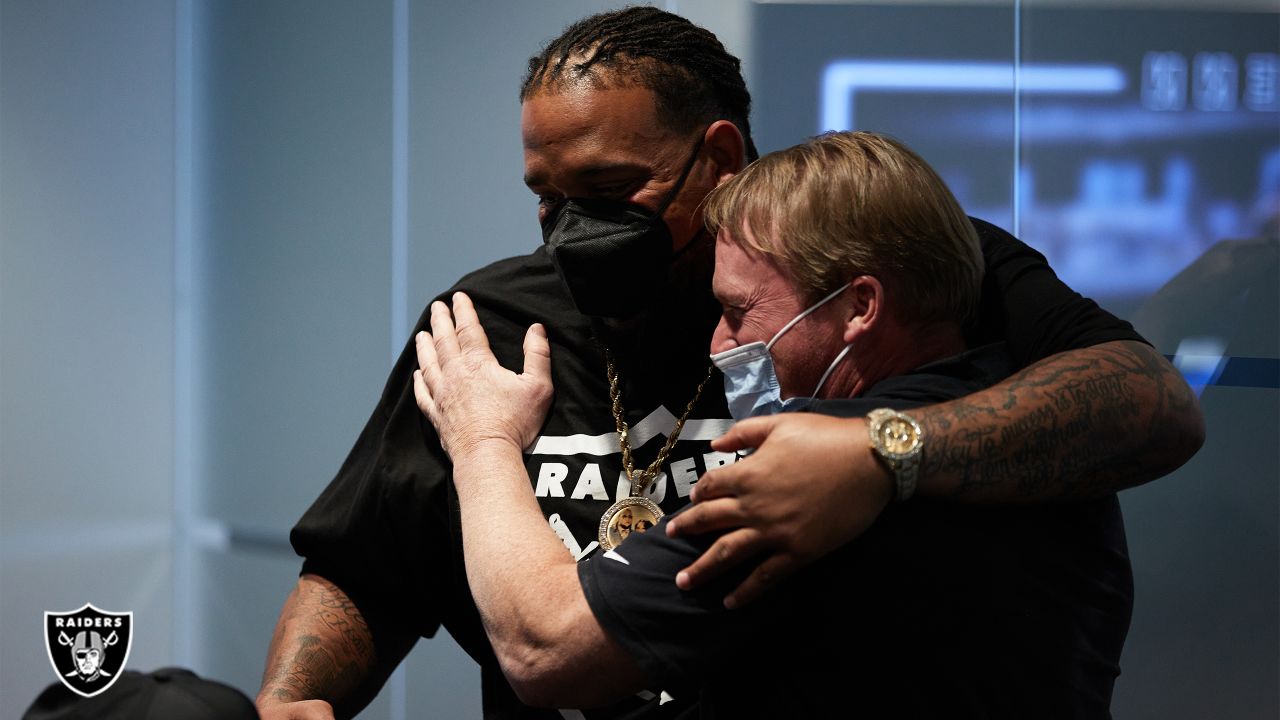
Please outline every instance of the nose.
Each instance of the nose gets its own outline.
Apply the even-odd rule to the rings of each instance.
[[[710,349],[711,354],[715,354],[732,349],[738,345],[732,329],[723,314],[722,315],[713,334]]]

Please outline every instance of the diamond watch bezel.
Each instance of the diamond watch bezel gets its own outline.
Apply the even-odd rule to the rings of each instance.
[[[887,408],[883,408],[871,411],[867,416],[868,428],[874,455],[884,463],[893,475],[896,490],[895,495],[898,502],[908,499],[914,494],[922,451],[924,433],[919,423],[909,415]],[[910,430],[911,438],[909,447],[903,452],[890,451],[885,445],[881,434],[887,424],[895,421],[904,423]]]
[[[872,442],[879,455],[885,459],[899,462],[907,460],[918,454],[919,449],[922,443],[923,432],[918,422],[906,414],[891,410],[881,409],[873,411],[868,415],[871,425],[870,429]],[[912,437],[909,448],[901,452],[893,451],[887,447],[881,434],[882,430],[890,423],[895,421],[903,423],[911,429]]]

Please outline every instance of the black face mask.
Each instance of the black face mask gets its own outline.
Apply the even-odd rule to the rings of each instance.
[[[682,188],[696,160],[701,144],[700,138],[678,181],[655,212],[627,201],[600,199],[567,199],[551,212],[542,223],[543,236],[553,263],[579,311],[584,315],[606,318],[630,318],[642,311],[665,285],[669,268],[674,257],[671,233],[662,216]]]

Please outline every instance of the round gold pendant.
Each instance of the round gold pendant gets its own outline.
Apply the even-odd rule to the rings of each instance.
[[[602,517],[599,527],[599,543],[605,551],[615,548],[633,532],[644,532],[652,528],[663,517],[663,513],[657,504],[647,498],[632,496],[618,501],[607,510]]]

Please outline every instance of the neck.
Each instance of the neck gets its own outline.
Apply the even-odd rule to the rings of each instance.
[[[821,394],[825,398],[850,398],[859,396],[884,379],[907,373],[923,365],[961,353],[966,347],[960,325],[952,323],[913,327],[890,323],[878,329],[875,335],[855,344],[839,367],[833,372]]]

